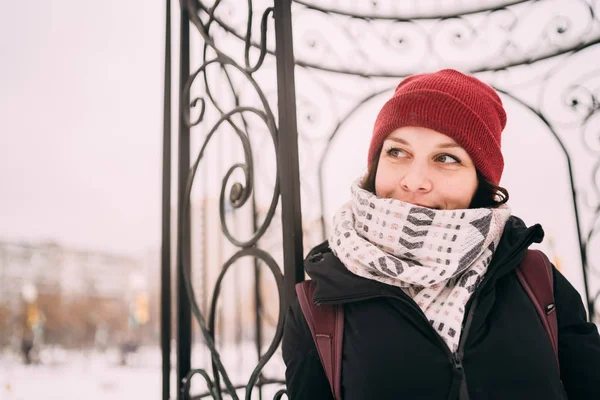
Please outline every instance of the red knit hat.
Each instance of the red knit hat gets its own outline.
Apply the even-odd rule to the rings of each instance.
[[[384,105],[378,115],[375,124],[368,155],[368,163],[371,164],[381,148],[386,137],[398,128],[407,126],[424,127],[440,132],[452,138],[467,151],[481,175],[498,186],[503,170],[504,162],[501,150],[501,134],[506,124],[506,114],[500,98],[494,89],[474,77],[465,75],[455,70],[446,69],[438,72],[416,75],[406,78],[399,84],[391,98]]]

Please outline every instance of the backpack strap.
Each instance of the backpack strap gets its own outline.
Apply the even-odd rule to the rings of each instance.
[[[342,353],[343,326],[344,322],[343,306],[337,305],[317,305],[312,301],[315,285],[311,279],[300,283],[296,284],[296,291],[301,309],[307,322],[318,352],[333,394],[336,400],[341,400],[341,375]]]
[[[555,354],[556,361],[560,368],[558,354],[558,328],[554,295],[553,274],[552,265],[544,253],[538,250],[528,250],[522,262],[516,270],[517,276],[521,284],[531,300],[549,337]]]

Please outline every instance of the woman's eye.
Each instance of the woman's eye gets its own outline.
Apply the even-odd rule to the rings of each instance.
[[[447,154],[440,154],[436,159],[436,161],[446,164],[460,163],[460,161],[457,157]]]
[[[398,148],[391,148],[386,151],[389,156],[394,157],[402,157],[406,156],[405,152],[402,150]]]

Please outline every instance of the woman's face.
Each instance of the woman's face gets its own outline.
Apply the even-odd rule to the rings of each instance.
[[[430,129],[418,127],[402,127],[391,133],[384,141],[379,160],[375,181],[375,192],[378,197],[395,199],[429,208],[449,210],[468,208],[475,193],[478,185],[476,169],[467,152],[448,136]]]

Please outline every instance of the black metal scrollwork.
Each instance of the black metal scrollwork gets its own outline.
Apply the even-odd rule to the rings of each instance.
[[[350,3],[294,1],[301,6],[296,12],[298,38],[296,57],[299,66],[335,73],[369,77],[401,77],[443,66],[449,66],[475,73],[484,71],[503,70],[511,67],[528,64],[565,54],[600,42],[599,21],[594,9],[587,0],[555,1],[550,7],[547,3],[535,1],[500,1],[494,6],[483,6],[475,2],[456,4],[447,11],[440,11],[438,2],[406,2],[409,6],[402,6],[402,2],[364,2],[362,12],[350,10]]]
[[[197,375],[202,376],[209,391],[192,397],[197,398],[209,397],[221,399],[225,393],[233,399],[238,399],[237,389],[245,388],[245,398],[251,398],[253,388],[273,382],[281,384],[281,380],[268,380],[261,376],[262,369],[276,351],[282,337],[284,307],[281,303],[283,295],[279,292],[279,313],[275,333],[270,345],[260,356],[259,361],[245,385],[234,384],[226,371],[215,343],[215,324],[218,300],[223,279],[239,259],[249,257],[267,267],[273,276],[278,292],[282,291],[283,277],[280,267],[270,254],[258,247],[258,243],[271,223],[280,198],[279,181],[275,181],[269,206],[264,219],[259,225],[255,220],[255,230],[249,239],[240,239],[231,231],[226,218],[226,209],[239,209],[250,201],[255,205],[252,195],[255,185],[255,170],[249,116],[258,117],[264,126],[252,128],[268,132],[274,148],[277,143],[277,129],[274,114],[265,94],[253,75],[259,71],[265,60],[269,17],[273,15],[273,8],[267,7],[262,14],[260,26],[260,39],[257,58],[253,63],[251,59],[255,54],[252,40],[253,28],[253,1],[247,1],[246,31],[243,36],[244,44],[243,59],[242,63],[218,45],[218,34],[220,9],[227,3],[217,0],[210,6],[201,1],[181,0],[181,7],[186,10],[190,20],[203,40],[202,63],[185,81],[183,98],[187,98],[201,86],[204,96],[196,97],[189,106],[181,108],[183,121],[189,128],[206,125],[205,114],[210,106],[218,114],[218,118],[208,130],[188,176],[179,223],[188,219],[191,206],[192,188],[202,161],[206,155],[206,149],[212,139],[222,131],[222,126],[227,125],[235,134],[243,147],[244,161],[230,166],[223,178],[219,200],[219,211],[222,230],[227,240],[239,249],[223,266],[216,281],[207,322],[198,305],[191,277],[188,272],[191,268],[186,257],[182,257],[185,286],[193,315],[199,326],[205,342],[212,356],[212,377],[203,369],[194,369],[189,372],[180,386],[182,398],[190,398],[191,380]],[[239,82],[240,76],[253,91],[258,102],[244,103],[240,95]],[[220,103],[214,93],[223,91],[223,86],[228,89],[234,104]],[[244,177],[243,182],[231,180],[237,171],[241,171]],[[210,75],[217,68],[225,78],[225,84],[216,76]],[[184,230],[182,244],[187,243]],[[179,248],[183,252],[190,250],[185,248]],[[222,84],[215,90],[217,82]],[[257,291],[259,283],[255,282]],[[192,113],[197,115],[194,119]]]

